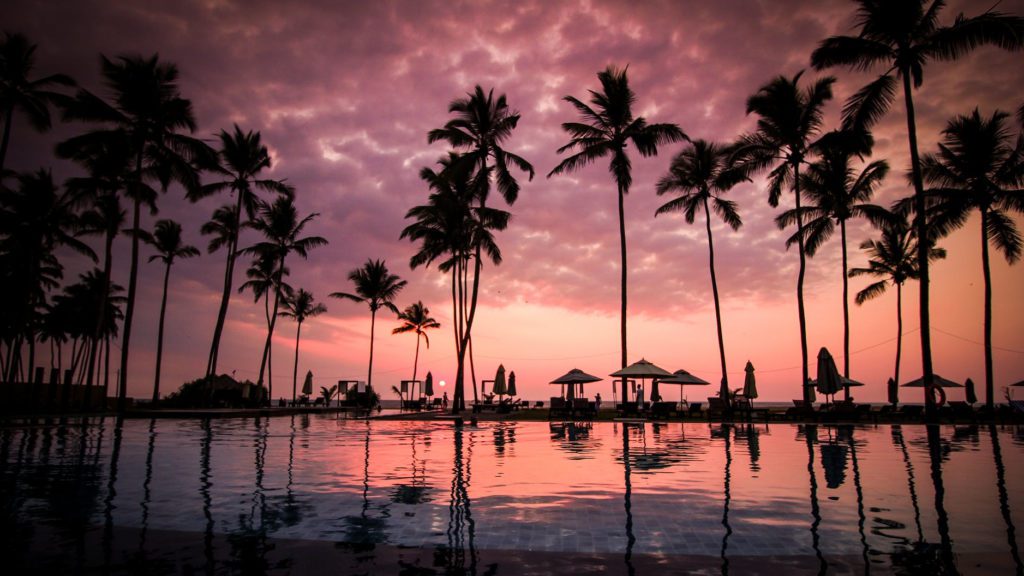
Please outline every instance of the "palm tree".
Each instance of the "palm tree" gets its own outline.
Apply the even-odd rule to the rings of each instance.
[[[248,280],[240,285],[238,289],[239,295],[247,290],[252,291],[255,304],[263,298],[266,325],[269,333],[272,324],[271,309],[271,296],[280,291],[282,298],[288,298],[292,296],[293,292],[291,285],[284,280],[290,273],[290,269],[286,266],[279,269],[275,255],[269,253],[256,253],[253,261],[245,273]],[[272,383],[272,354],[268,354],[266,358],[268,375],[268,382]]]
[[[149,262],[160,260],[165,266],[162,297],[158,328],[158,340],[154,386],[152,399],[154,403],[159,401],[159,390],[161,370],[165,318],[170,270],[175,260],[200,256],[199,250],[193,246],[184,244],[182,238],[182,229],[180,224],[172,220],[163,219],[156,222],[153,233],[144,233],[143,240],[158,252],[149,258]]]
[[[101,123],[104,127],[70,139],[58,145],[58,153],[66,157],[76,158],[82,150],[92,150],[106,142],[126,142],[133,159],[128,178],[127,196],[133,201],[132,231],[140,230],[141,204],[152,202],[153,190],[146,184],[145,179],[155,179],[165,191],[173,180],[181,183],[188,191],[200,187],[196,165],[212,165],[214,153],[205,143],[180,132],[194,132],[196,125],[190,101],[181,97],[177,87],[178,69],[174,64],[159,62],[157,55],[148,58],[136,56],[120,57],[115,61],[101,56],[102,74],[112,94],[112,103],[107,102],[86,90],[80,90],[73,101],[65,109],[65,119]],[[121,352],[119,398],[119,411],[124,409],[129,378],[128,371],[130,345],[136,295],[140,236],[133,233],[127,298]]]
[[[510,216],[509,212],[489,207],[472,206],[473,192],[470,171],[466,163],[458,163],[458,155],[450,153],[448,157],[440,160],[441,170],[421,169],[420,176],[432,190],[427,204],[410,208],[405,217],[416,220],[403,230],[399,237],[421,242],[421,247],[410,260],[410,267],[414,269],[421,265],[429,265],[439,259],[438,270],[452,275],[451,289],[452,293],[453,329],[458,360],[454,393],[451,406],[454,414],[464,409],[464,364],[472,326],[468,321],[468,272],[470,260],[476,255],[476,245],[481,247],[481,256],[486,255],[494,265],[500,265],[502,258],[492,231],[506,229]]]
[[[272,192],[290,198],[294,197],[294,189],[282,181],[257,178],[260,172],[271,167],[271,160],[266,146],[262,144],[260,132],[243,132],[236,123],[233,134],[223,130],[219,135],[221,143],[219,154],[220,162],[214,167],[215,172],[224,176],[225,180],[204,185],[190,194],[189,198],[194,201],[213,194],[228,191],[236,196],[234,208],[225,207],[214,213],[214,219],[221,218],[210,230],[227,237],[222,241],[218,241],[217,246],[227,247],[227,258],[222,296],[209,357],[206,376],[215,375],[221,338],[228,308],[233,280],[233,272],[238,250],[238,236],[242,226],[240,218],[243,208],[249,221],[254,220],[260,199],[256,191]],[[226,217],[234,217],[232,222],[225,221]],[[210,253],[215,250],[211,241]]]
[[[977,108],[969,115],[958,115],[949,121],[943,132],[944,137],[937,154],[926,154],[921,160],[923,180],[932,187],[928,192],[930,196],[937,196],[935,223],[941,235],[965,224],[969,214],[976,210],[980,213],[982,270],[984,281],[984,346],[986,381],[986,405],[990,410],[994,405],[994,388],[992,346],[992,297],[989,252],[990,242],[1012,265],[1021,257],[1022,239],[1013,220],[1013,213],[1024,213],[1024,138],[1014,137],[1008,124],[1009,114],[997,110],[988,118],[983,118]]]
[[[952,26],[939,26],[938,17],[945,5],[945,0],[858,0],[856,23],[860,30],[858,36],[834,36],[823,40],[811,55],[812,65],[819,70],[835,66],[843,66],[860,71],[867,71],[878,65],[886,66],[885,72],[854,94],[844,107],[844,124],[863,130],[868,129],[887,112],[896,95],[897,79],[902,81],[911,163],[911,179],[914,189],[915,224],[918,238],[928,238],[925,193],[918,150],[913,90],[923,84],[924,67],[930,60],[949,61],[956,60],[977,47],[988,44],[1011,50],[1020,49],[1024,43],[1024,19],[990,10],[978,16],[968,18],[959,14]],[[920,333],[925,400],[928,417],[935,417],[935,398],[930,334],[928,242],[920,242],[917,256],[920,273]]]
[[[740,138],[738,154],[755,169],[766,169],[775,164],[769,175],[769,204],[775,208],[785,187],[792,187],[795,199],[799,264],[797,295],[802,361],[801,389],[805,400],[809,400],[810,389],[804,384],[809,380],[806,320],[803,292],[804,279],[806,266],[803,219],[801,215],[801,186],[800,167],[805,163],[813,142],[822,125],[824,106],[832,97],[831,87],[835,80],[831,77],[820,78],[801,90],[799,85],[802,71],[790,79],[780,75],[762,87],[747,100],[747,113],[758,113],[757,131]]]
[[[428,134],[428,143],[444,140],[461,154],[456,157],[472,174],[472,193],[480,208],[485,208],[489,194],[492,175],[503,198],[510,206],[516,201],[520,187],[510,170],[511,165],[527,173],[531,182],[534,175],[533,166],[523,158],[504,149],[502,145],[516,127],[520,117],[519,113],[508,108],[504,93],[494,100],[492,88],[486,95],[478,84],[473,93],[451,102],[449,112],[457,115],[440,129],[431,130]],[[470,332],[475,318],[483,259],[478,245],[476,249],[472,293],[467,323]],[[470,360],[472,364],[472,347],[470,342]],[[476,391],[474,375],[474,396]]]
[[[898,217],[894,214],[881,222],[881,238],[877,240],[867,240],[859,245],[869,256],[868,267],[864,268],[859,267],[850,269],[848,273],[850,278],[865,275],[883,278],[860,290],[854,298],[857,305],[884,294],[890,282],[897,289],[897,338],[894,380],[899,383],[902,336],[902,286],[908,280],[915,280],[921,278],[916,258],[918,242],[914,231],[904,217]],[[931,260],[946,258],[945,250],[932,246],[929,256]]]
[[[262,255],[272,261],[277,268],[272,311],[269,315],[269,328],[259,375],[258,385],[262,385],[266,367],[271,350],[271,343],[282,294],[280,278],[283,278],[286,258],[289,254],[294,253],[305,259],[311,249],[326,245],[329,241],[319,236],[300,237],[305,227],[320,214],[313,213],[299,220],[292,196],[281,195],[271,205],[263,204],[259,210],[259,218],[251,222],[251,227],[264,234],[265,240],[247,248],[243,252],[256,255]],[[268,397],[272,399],[272,381],[268,381]]]
[[[297,322],[296,337],[295,360],[293,372],[293,404],[297,397],[297,370],[299,354],[299,342],[302,323],[306,320],[327,312],[326,306],[315,301],[313,294],[301,288],[292,295],[284,300],[285,310],[281,312],[280,316],[293,318]]]
[[[406,285],[406,281],[389,272],[383,260],[374,260],[368,259],[364,265],[351,271],[348,277],[355,287],[355,294],[340,292],[330,293],[330,297],[346,299],[356,302],[367,303],[371,312],[371,334],[369,363],[367,385],[368,389],[372,394],[372,373],[374,341],[375,317],[377,310],[383,307],[398,315],[398,309],[392,302]]]
[[[722,374],[719,394],[725,399],[728,393],[727,367],[717,281],[714,264],[714,251],[711,224],[711,205],[719,217],[735,231],[741,227],[742,223],[736,203],[721,197],[741,182],[749,180],[744,166],[737,163],[730,149],[716,143],[703,140],[695,140],[685,147],[673,160],[668,173],[659,180],[656,190],[658,195],[679,191],[679,196],[665,203],[656,210],[656,216],[668,212],[682,212],[688,224],[693,224],[698,210],[703,210],[709,249],[709,262]]]
[[[688,139],[677,125],[668,123],[650,124],[642,117],[634,117],[632,108],[637,98],[628,85],[627,70],[610,66],[597,74],[603,88],[600,92],[590,91],[591,106],[572,96],[562,98],[574,107],[584,122],[564,122],[561,127],[572,137],[567,144],[558,149],[558,154],[571,151],[575,153],[561,161],[547,176],[576,171],[603,157],[610,156],[609,168],[617,185],[621,264],[621,366],[627,366],[627,269],[624,199],[632,183],[631,162],[626,149],[631,142],[643,158],[657,155],[659,145]],[[625,379],[622,384],[623,398],[627,397]]]
[[[848,131],[833,131],[823,136],[813,147],[819,156],[801,176],[802,193],[810,203],[800,211],[788,210],[776,218],[779,229],[796,224],[799,215],[803,219],[804,249],[808,257],[813,257],[819,247],[831,237],[838,223],[840,231],[842,262],[844,353],[844,377],[850,378],[850,340],[847,271],[848,267],[846,221],[855,217],[864,217],[876,224],[890,213],[880,206],[868,203],[889,170],[888,163],[881,159],[868,164],[858,173],[852,164],[855,158],[869,153],[873,143],[869,136]],[[787,239],[787,247],[798,241],[795,235]],[[849,399],[849,387],[844,387],[845,398]]]
[[[51,125],[49,105],[65,103],[67,96],[50,90],[58,85],[68,87],[76,85],[71,78],[62,74],[56,74],[33,80],[29,79],[34,66],[36,45],[30,43],[26,36],[7,32],[0,44],[0,114],[3,118],[4,127],[0,143],[0,174],[3,173],[6,155],[9,144],[14,112],[18,110],[24,113],[31,126],[39,131],[48,130]]]
[[[419,350],[421,337],[426,343],[429,350],[429,338],[426,332],[429,329],[441,328],[441,324],[431,317],[429,309],[424,305],[422,301],[419,301],[407,307],[398,314],[398,318],[403,324],[393,329],[392,334],[399,334],[412,332],[416,334],[417,339],[416,350],[412,380],[415,381],[417,375]]]

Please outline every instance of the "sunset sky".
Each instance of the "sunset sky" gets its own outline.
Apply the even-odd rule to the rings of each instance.
[[[585,98],[606,65],[627,66],[638,100],[635,112],[653,122],[676,122],[690,137],[727,142],[755,126],[745,114],[745,99],[773,77],[809,68],[810,52],[828,35],[853,32],[853,3],[837,0],[794,0],[499,2],[441,1],[378,2],[181,0],[177,2],[7,1],[2,10],[4,30],[24,33],[38,45],[36,75],[66,72],[91,91],[107,96],[99,76],[99,55],[156,54],[181,68],[180,93],[194,103],[199,136],[213,144],[220,129],[260,130],[274,161],[269,177],[285,179],[296,188],[299,213],[320,213],[306,232],[326,237],[331,245],[290,261],[292,286],[309,289],[330,311],[303,324],[300,375],[311,368],[318,387],[342,379],[365,379],[370,324],[367,306],[328,298],[328,292],[352,290],[346,274],[369,258],[380,259],[410,284],[395,302],[401,308],[421,299],[444,328],[430,332],[431,348],[421,352],[420,370],[452,383],[455,363],[448,278],[434,268],[409,270],[414,245],[399,238],[408,208],[425,202],[429,192],[417,174],[447,152],[444,144],[427,145],[427,132],[448,121],[447,105],[479,85],[503,94],[523,118],[505,147],[529,160],[538,172],[532,183],[520,176],[522,188],[509,229],[498,236],[505,263],[485,267],[474,339],[477,378],[492,378],[499,363],[516,372],[521,397],[545,399],[558,389],[546,384],[575,366],[607,380],[587,389],[611,400],[610,372],[619,368],[619,260],[615,186],[603,161],[570,176],[544,177],[561,160],[555,150],[569,140],[559,123],[577,119],[563,95]],[[720,377],[703,220],[687,226],[681,215],[653,216],[661,202],[653,187],[682,145],[668,145],[653,159],[634,157],[634,184],[626,203],[629,268],[629,358],[645,358],[669,370],[685,369],[713,383]],[[770,208],[761,178],[732,190],[745,225],[737,232],[713,223],[730,384],[739,388],[747,359],[755,365],[762,400],[799,399],[800,357],[796,302],[797,253],[787,249],[773,218],[794,199],[786,194],[779,209]],[[204,257],[179,262],[172,271],[162,386],[167,393],[204,372],[222,287],[224,253],[207,254],[199,228],[227,196],[188,203],[181,188],[172,188],[143,226],[165,217],[182,222],[188,242],[204,249]],[[975,217],[942,244],[950,256],[934,266],[932,315],[935,371],[949,379],[984,381],[979,220]],[[1024,101],[1022,56],[984,47],[958,63],[932,63],[916,96],[921,152],[932,151],[948,118],[974,109],[1015,111]],[[851,376],[869,385],[854,393],[858,400],[883,401],[895,354],[896,296],[893,291],[862,306],[851,305]],[[1024,379],[1024,268],[993,252],[995,373],[997,388]],[[809,345],[812,357],[825,345],[843,366],[839,233],[809,261],[806,286]],[[152,388],[162,270],[144,249],[132,346],[129,396],[147,397]],[[229,311],[219,370],[255,380],[266,330],[262,305],[236,293]],[[877,128],[874,159],[887,158],[893,169],[874,201],[886,205],[910,193],[905,118],[900,100]],[[22,171],[50,165],[61,178],[76,174],[78,168],[53,159],[53,144],[86,127],[63,124],[40,136],[19,120],[14,126],[7,166]],[[391,386],[412,373],[415,337],[389,334],[398,321],[385,314],[378,316],[374,382],[386,399]],[[275,396],[290,395],[296,324],[284,318],[277,325],[273,371]],[[904,381],[920,376],[916,283],[904,290]],[[837,127],[841,102],[871,77],[833,69],[838,78],[826,128]],[[867,265],[857,245],[876,234],[862,221],[849,226],[851,266]],[[976,15],[995,4],[951,0],[941,21],[950,24],[957,13]],[[121,236],[115,257],[115,281],[127,285],[129,242]],[[68,257],[66,278],[72,281],[89,263]],[[999,2],[1000,11],[1024,15],[1024,0]],[[715,392],[713,388],[686,391],[691,400]],[[236,287],[249,263],[243,257],[236,268]],[[871,280],[851,280],[851,296]],[[246,231],[240,245],[256,243],[256,233]],[[920,401],[920,392],[903,392],[903,399]]]

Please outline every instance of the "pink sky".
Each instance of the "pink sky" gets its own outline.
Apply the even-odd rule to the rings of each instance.
[[[560,159],[555,150],[568,140],[559,123],[577,119],[563,97],[599,87],[595,74],[610,64],[626,66],[638,101],[635,112],[653,122],[675,122],[692,137],[726,142],[754,126],[744,113],[746,97],[771,78],[808,68],[810,51],[827,35],[852,32],[853,4],[839,1],[599,2],[238,2],[211,0],[161,3],[13,1],[5,5],[4,29],[22,32],[39,44],[37,74],[64,72],[101,95],[98,55],[158,54],[181,68],[181,93],[195,104],[199,136],[210,140],[233,123],[261,133],[274,158],[272,175],[296,186],[299,212],[321,214],[307,230],[331,241],[305,261],[291,260],[291,283],[325,299],[328,292],[352,290],[346,274],[369,258],[383,258],[409,285],[396,302],[400,308],[421,299],[444,328],[431,333],[431,348],[421,353],[420,368],[452,382],[455,364],[447,277],[432,269],[408,269],[414,245],[398,239],[408,207],[425,202],[428,192],[416,174],[447,151],[443,144],[427,145],[426,133],[448,121],[447,104],[479,84],[503,94],[523,118],[506,147],[530,160],[539,176],[523,185],[509,229],[498,237],[506,262],[485,268],[474,340],[478,378],[492,378],[499,362],[516,372],[521,396],[543,399],[556,390],[545,384],[574,366],[601,377],[619,368],[619,263],[615,189],[604,162],[567,177],[543,178]],[[690,226],[678,215],[652,217],[662,200],[652,190],[681,146],[673,144],[651,159],[634,158],[634,186],[625,203],[629,252],[629,355],[718,382],[719,364],[702,221]],[[755,365],[762,400],[799,398],[800,356],[795,294],[797,254],[786,250],[773,216],[793,202],[790,193],[777,211],[768,206],[761,179],[732,190],[745,224],[736,234],[718,222],[713,225],[731,385],[739,387],[747,359]],[[932,318],[935,372],[954,380],[984,381],[979,220],[975,219],[942,243],[950,257],[934,266]],[[1020,56],[985,47],[956,64],[931,64],[916,99],[921,150],[932,150],[948,117],[973,110],[1017,110],[1024,95]],[[165,392],[203,374],[219,301],[224,257],[221,252],[178,263],[172,272],[163,379]],[[301,374],[311,368],[319,385],[365,377],[370,317],[365,306],[330,298],[328,313],[303,324]],[[868,384],[857,399],[881,401],[895,355],[895,291],[860,307],[851,304],[851,376]],[[995,372],[997,388],[1024,378],[1024,268],[993,256]],[[806,288],[811,359],[822,345],[843,361],[838,233],[809,263]],[[146,397],[152,385],[162,270],[142,263],[131,359],[129,395]],[[265,331],[262,309],[246,294],[231,300],[220,370],[255,380]],[[897,105],[876,130],[875,158],[887,158],[894,169],[874,201],[885,205],[909,193],[903,108]],[[386,399],[391,385],[411,376],[415,341],[411,335],[389,335],[398,322],[384,315],[378,319],[374,380]],[[17,123],[7,166],[26,170],[49,164],[63,178],[77,170],[51,158],[52,145],[82,127],[61,126],[41,136]],[[189,204],[176,187],[161,199],[159,216],[182,221],[188,242],[206,248],[198,228],[227,197]],[[920,376],[916,283],[905,291],[903,381]],[[290,390],[296,325],[283,318],[275,335],[274,396]],[[837,70],[836,98],[828,113],[828,128],[838,125],[840,103],[868,78]],[[874,235],[866,223],[850,225],[851,266],[866,265],[856,245]],[[993,3],[952,1],[942,21],[982,12]],[[126,285],[129,242],[119,239],[114,279]],[[1000,2],[1001,11],[1024,14],[1024,0]],[[69,279],[87,264],[67,259]],[[610,377],[594,389],[611,399]],[[242,246],[258,240],[251,231],[243,234]],[[691,400],[713,391],[688,389]],[[853,279],[851,294],[869,282]],[[248,263],[240,260],[236,287]]]

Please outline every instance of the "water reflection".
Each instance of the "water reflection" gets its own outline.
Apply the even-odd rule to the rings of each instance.
[[[362,504],[359,516],[347,516],[342,519],[343,523],[346,542],[354,544],[372,547],[387,540],[387,533],[386,508],[382,508],[386,513],[379,517],[371,516],[369,499],[370,483],[369,471],[371,450],[370,451],[371,425],[367,421],[365,430],[363,469],[362,496]]]
[[[629,432],[631,427],[623,423],[622,428],[622,461],[624,473],[624,495],[625,529],[627,540],[624,558],[628,574],[632,576],[636,573],[632,561],[633,547],[637,541],[633,532],[632,498],[632,482],[631,478],[632,460],[630,453],[630,447]],[[637,426],[643,435],[644,423]]]
[[[573,460],[584,460],[593,459],[602,447],[602,443],[591,435],[593,424],[588,422],[553,422],[549,423],[550,437],[557,447],[569,453],[569,458]]]
[[[453,439],[454,451],[450,497],[448,512],[449,519],[446,532],[447,546],[438,547],[435,551],[435,565],[444,567],[448,573],[459,574],[463,573],[476,574],[477,570],[478,555],[475,543],[475,523],[472,515],[471,502],[468,491],[471,475],[469,464],[472,458],[472,445],[468,449],[468,455],[464,456],[466,433],[462,426],[456,426]]]
[[[1024,568],[1017,543],[1015,527],[1009,505],[1009,500],[1005,478],[1005,471],[999,437],[994,424],[989,424],[989,433],[997,479],[997,490],[1001,514],[1006,525],[1007,540],[1017,575],[1024,574]]]
[[[822,521],[818,499],[818,484],[814,469],[814,444],[818,443],[818,434],[817,425],[807,425],[799,426],[797,436],[803,435],[807,448],[808,454],[807,469],[809,477],[809,492],[811,507],[812,522],[810,528],[813,549],[819,564],[819,574],[825,574],[828,568],[828,564],[824,557],[820,545],[819,527]]]
[[[724,494],[723,513],[721,522],[725,530],[723,535],[720,553],[720,557],[722,561],[721,571],[724,576],[729,575],[729,560],[727,554],[729,539],[733,532],[729,520],[729,508],[731,500],[731,477],[732,455],[730,436],[730,432],[733,427],[731,424],[723,423],[717,431],[712,430],[712,437],[719,437],[724,440],[725,458],[723,489]]]

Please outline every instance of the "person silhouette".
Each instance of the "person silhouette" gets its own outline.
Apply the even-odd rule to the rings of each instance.
[[[443,394],[442,405],[442,409],[447,410],[449,403],[449,402],[446,390]]]
[[[595,407],[596,411],[600,411],[601,403],[602,399],[600,393],[596,393],[595,398]]]

